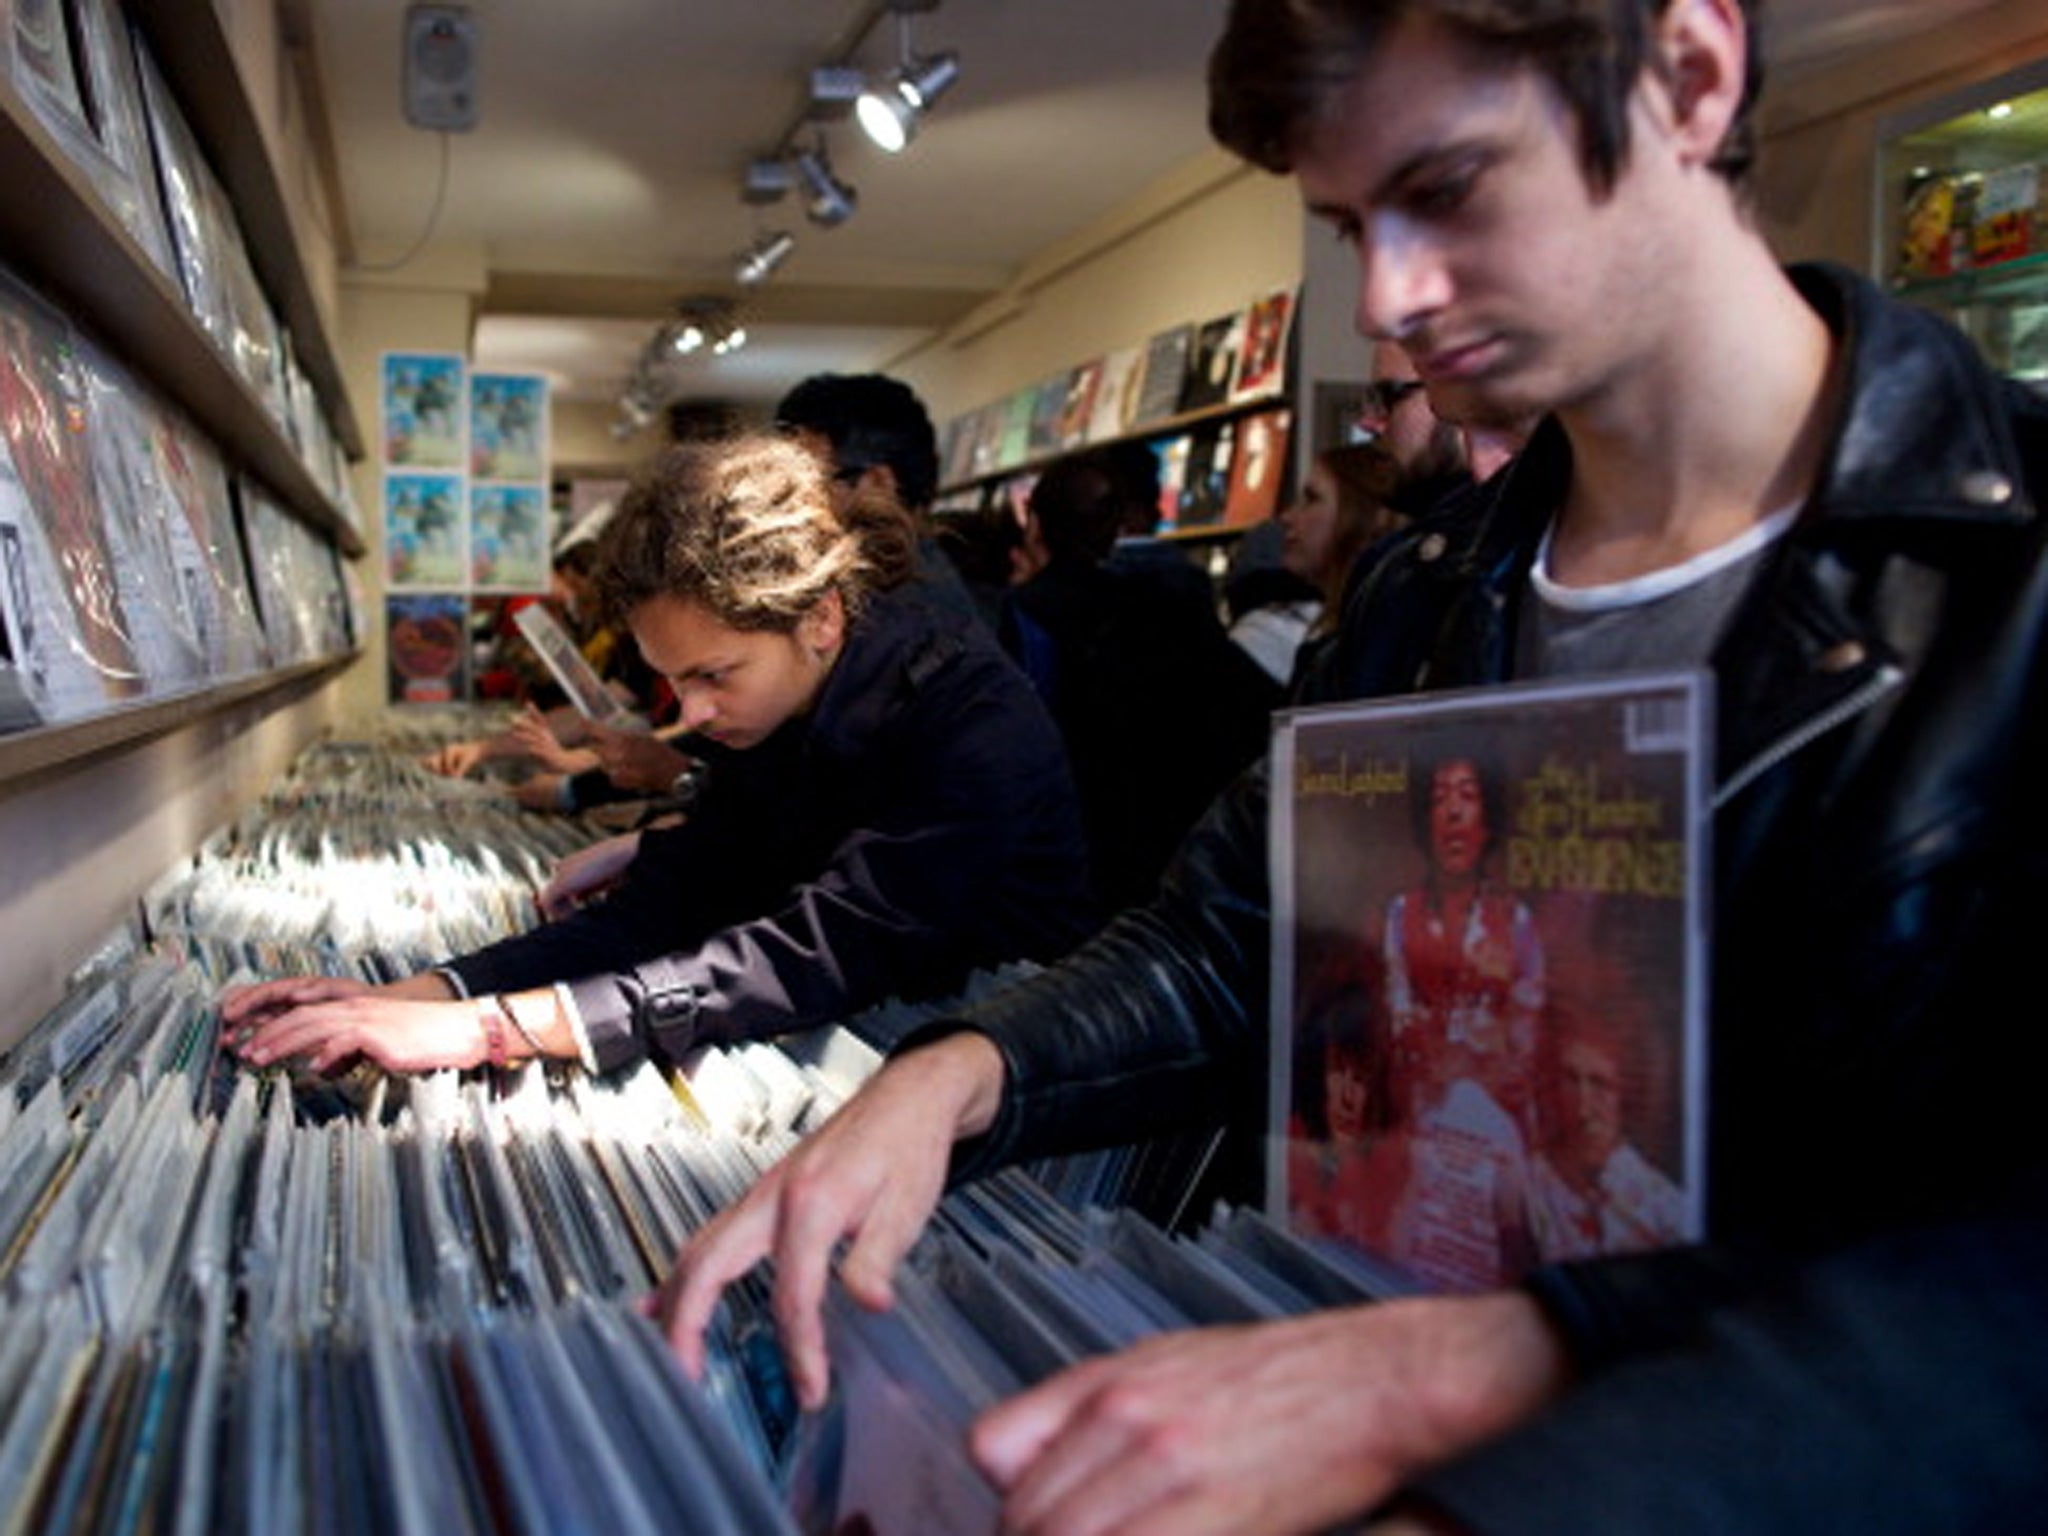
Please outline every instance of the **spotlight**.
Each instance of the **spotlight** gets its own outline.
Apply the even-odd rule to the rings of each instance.
[[[871,88],[860,96],[856,109],[861,126],[875,144],[891,154],[903,150],[915,135],[922,118],[956,79],[960,68],[957,54],[949,51],[926,58],[909,57],[881,88]]]
[[[762,233],[738,260],[734,276],[742,286],[753,287],[767,280],[791,254],[796,243],[794,235],[786,231]]]
[[[833,176],[822,137],[815,148],[797,151],[794,160],[797,174],[804,184],[808,198],[806,208],[807,216],[821,227],[832,227],[842,223],[853,214],[857,205],[857,191]]]

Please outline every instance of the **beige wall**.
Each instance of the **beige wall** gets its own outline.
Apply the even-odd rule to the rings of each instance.
[[[1276,288],[1292,288],[1302,278],[1301,222],[1297,198],[1288,182],[1252,170],[1219,152],[1202,155],[1099,224],[1036,258],[998,298],[943,335],[883,366],[915,386],[941,422],[1122,346],[1139,343],[1170,326],[1220,315]]]
[[[0,782],[0,846],[6,849],[6,877],[0,891],[0,1048],[13,1042],[61,997],[64,978],[135,912],[138,896],[270,785],[305,745],[334,721],[339,685],[331,683],[286,708],[262,700],[204,717],[174,733],[79,764],[63,765],[24,781]]]
[[[1994,77],[2048,55],[2048,9],[2037,0],[2009,0],[1952,25],[1859,56],[1849,63],[1769,85],[1760,122],[1763,143],[1757,186],[1758,211],[1764,230],[1785,259],[1827,258],[1868,270],[1871,258],[1873,167],[1880,121],[1888,114]]]

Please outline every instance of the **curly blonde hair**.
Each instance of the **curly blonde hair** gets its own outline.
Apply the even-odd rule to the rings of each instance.
[[[637,477],[600,539],[597,591],[606,613],[620,622],[652,598],[670,596],[697,603],[734,630],[789,633],[830,592],[838,592],[850,619],[873,593],[900,585],[915,573],[916,529],[907,511],[886,495],[863,490],[843,514],[835,511],[827,473],[814,454],[788,438],[756,435],[668,447]]]

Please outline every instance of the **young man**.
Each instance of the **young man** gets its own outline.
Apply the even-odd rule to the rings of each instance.
[[[1367,1513],[1439,1530],[1689,1532],[2026,1528],[2048,1504],[2048,1150],[2028,1128],[2048,1046],[2028,1007],[2048,856],[2041,797],[2048,576],[2036,497],[2048,478],[2048,414],[1986,370],[1960,336],[1837,270],[1780,271],[1747,216],[1738,187],[1755,84],[1753,18],[1741,0],[1236,0],[1212,68],[1212,122],[1228,145],[1299,180],[1308,204],[1357,247],[1360,326],[1403,346],[1444,416],[1479,428],[1539,413],[1546,420],[1512,467],[1385,553],[1360,584],[1323,685],[1353,697],[1612,668],[1710,663],[1718,686],[1707,1246],[1539,1268],[1518,1288],[1169,1337],[1060,1375],[980,1422],[974,1444],[1018,1528],[1195,1532],[1311,1530]],[[1263,785],[1248,780],[1193,833],[1158,898],[1035,982],[913,1043],[836,1120],[686,1252],[669,1313],[686,1361],[719,1285],[773,1249],[780,1319],[807,1399],[825,1384],[816,1313],[833,1241],[851,1235],[840,1279],[873,1306],[945,1181],[1051,1148],[1148,1133],[1178,1119],[1259,1113],[1268,938]]]

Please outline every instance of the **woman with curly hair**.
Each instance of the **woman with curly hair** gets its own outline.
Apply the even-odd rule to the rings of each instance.
[[[332,978],[279,979],[229,994],[222,1009],[238,1051],[257,1064],[292,1058],[324,1071],[360,1054],[394,1071],[507,1063],[539,1055],[579,1058],[601,1070],[651,1051],[675,1060],[696,1044],[810,1028],[887,998],[953,992],[972,970],[1019,958],[1052,959],[1090,930],[1084,844],[1060,741],[1028,685],[976,627],[922,598],[914,578],[916,528],[892,497],[858,494],[836,509],[827,474],[804,448],[785,438],[756,437],[672,447],[635,483],[602,540],[598,593],[675,690],[687,733],[679,742],[706,767],[684,823],[647,834],[612,894],[559,920],[383,988]]]

